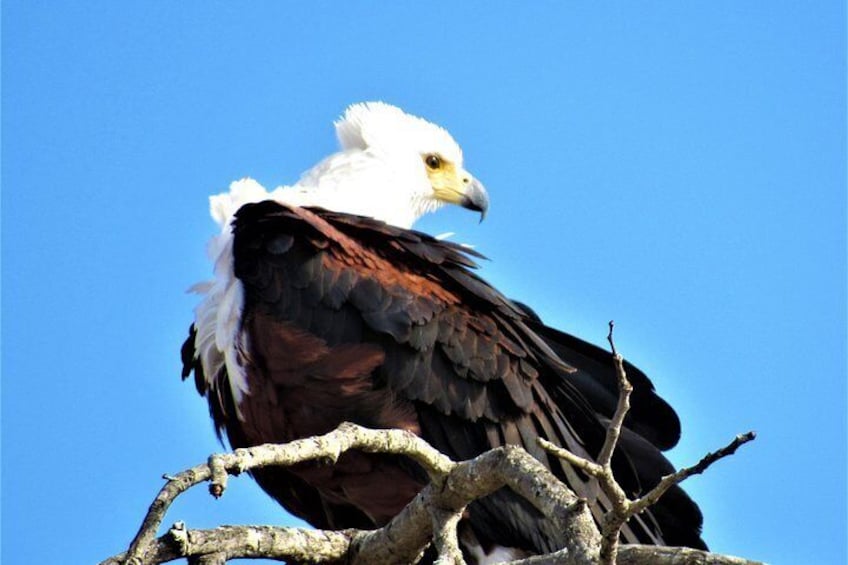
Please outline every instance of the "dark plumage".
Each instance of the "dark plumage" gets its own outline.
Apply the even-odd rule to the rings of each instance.
[[[213,377],[204,375],[194,350],[194,329],[183,347],[184,378],[194,371],[199,392],[207,397],[218,433],[225,432],[232,447],[287,441],[329,431],[345,420],[376,428],[403,428],[418,434],[452,458],[465,459],[507,442],[523,446],[580,495],[590,499],[596,518],[608,506],[586,476],[540,450],[534,440],[540,436],[584,456],[596,456],[618,396],[611,354],[543,324],[528,308],[511,302],[472,272],[476,251],[367,218],[315,209],[294,208],[268,201],[241,207],[234,223],[234,271],[245,291],[240,330],[245,336],[244,370],[249,389],[237,407],[225,368]],[[255,472],[255,478],[264,489],[290,511],[318,527],[374,527],[388,522],[426,482],[423,473],[413,463],[400,457],[348,453],[333,467],[317,464]],[[628,363],[627,369],[634,386],[633,407],[613,463],[618,479],[630,494],[642,493],[673,469],[660,452],[677,444],[681,427],[673,409],[657,396],[648,377]],[[506,489],[469,506],[467,525],[484,547],[495,544],[546,553],[562,545],[560,534],[529,504]],[[706,548],[700,538],[701,512],[682,490],[675,487],[653,508],[630,522],[623,535],[627,541]]]

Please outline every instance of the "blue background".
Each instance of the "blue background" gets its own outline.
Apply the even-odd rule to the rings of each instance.
[[[289,182],[336,147],[331,122],[352,102],[381,98],[447,127],[465,148],[467,167],[487,185],[493,203],[486,223],[457,208],[427,218],[418,227],[434,233],[453,231],[490,257],[481,273],[506,293],[533,306],[549,323],[602,344],[608,319],[616,319],[618,349],[647,372],[684,419],[684,441],[670,456],[678,465],[690,463],[749,428],[759,432],[757,441],[685,485],[705,511],[705,537],[714,550],[777,563],[844,563],[846,554],[846,213],[845,8],[841,2],[788,2],[490,3],[305,3],[27,2],[7,0],[2,5],[2,559],[4,563],[91,563],[123,550],[167,472],[177,472],[218,450],[203,400],[179,376],[178,352],[197,300],[183,290],[211,274],[203,248],[214,227],[207,214],[207,197],[247,174],[270,186]],[[175,505],[168,519],[206,528],[221,523],[291,523],[246,477],[216,503],[199,489]]]

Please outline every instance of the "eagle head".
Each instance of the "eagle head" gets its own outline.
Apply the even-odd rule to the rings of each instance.
[[[243,204],[269,199],[296,206],[315,206],[339,212],[371,217],[407,229],[425,213],[431,212],[446,204],[455,204],[481,213],[481,221],[488,209],[488,196],[482,184],[463,168],[463,154],[458,144],[446,130],[421,118],[406,113],[394,106],[380,102],[367,102],[351,105],[334,125],[342,150],[331,155],[303,174],[300,180],[292,186],[281,186],[270,192],[254,180],[248,178],[232,183],[229,191],[210,197],[211,214],[224,231],[228,231],[233,215]]]
[[[433,211],[445,204],[456,204],[468,209],[480,212],[482,221],[488,208],[488,196],[482,184],[463,168],[463,156],[461,148],[446,130],[426,120],[406,113],[397,107],[381,102],[368,102],[351,105],[334,125],[344,155],[355,162],[369,163],[380,171],[363,172],[363,176],[375,178],[372,187],[357,187],[357,183],[350,183],[370,197],[375,210],[381,209],[380,200],[396,206],[394,214],[368,214],[391,223],[407,227],[425,213]]]

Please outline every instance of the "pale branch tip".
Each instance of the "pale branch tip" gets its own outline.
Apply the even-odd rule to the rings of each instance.
[[[610,320],[608,323],[609,332],[608,330],[607,341],[609,342],[613,356],[618,356],[613,336],[615,323],[614,324],[614,320]]]
[[[757,433],[750,431],[746,433],[737,435],[728,445],[706,455],[697,463],[691,466],[682,468],[674,473],[663,477],[660,482],[650,491],[638,499],[632,501],[629,513],[633,515],[643,511],[658,501],[668,489],[694,475],[703,473],[712,464],[723,458],[734,454],[739,447],[755,439]]]
[[[190,553],[188,533],[184,522],[178,521],[173,524],[169,530],[168,534],[178,547],[183,554],[189,555]]]
[[[610,320],[609,325],[608,341],[611,347],[619,392],[616,408],[611,421],[607,429],[605,440],[596,462],[604,468],[608,476],[612,476],[611,464],[612,456],[617,445],[624,421],[630,409],[630,398],[633,388],[627,377],[622,356],[617,353],[613,337],[614,321]]]
[[[595,462],[577,455],[566,449],[556,445],[543,438],[537,438],[537,442],[544,450],[576,467],[590,475],[597,478],[603,475],[603,468]]]
[[[207,463],[209,467],[211,476],[210,480],[209,489],[210,494],[216,499],[221,497],[224,493],[227,487],[228,475],[224,460],[220,455],[214,454],[208,458]]]

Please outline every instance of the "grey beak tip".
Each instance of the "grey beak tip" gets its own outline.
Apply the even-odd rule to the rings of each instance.
[[[489,200],[487,192],[481,183],[475,179],[474,179],[465,196],[462,206],[471,210],[480,212],[480,223],[485,219],[489,205]]]

